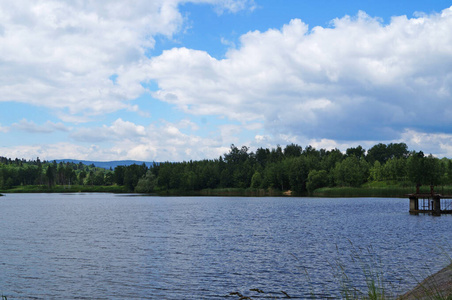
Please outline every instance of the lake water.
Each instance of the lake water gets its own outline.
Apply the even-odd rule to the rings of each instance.
[[[233,292],[239,292],[254,299],[283,297],[282,290],[294,298],[308,298],[313,295],[319,298],[339,297],[340,275],[337,265],[342,265],[356,284],[363,281],[363,265],[372,264],[371,270],[381,272],[394,293],[400,293],[414,286],[417,281],[448,264],[451,251],[452,229],[452,215],[437,217],[426,215],[413,216],[408,213],[408,199],[355,198],[302,198],[188,197],[133,197],[126,195],[98,194],[8,194],[0,199],[0,293],[12,299],[223,299]],[[256,288],[262,290],[265,294],[249,291]],[[239,299],[236,295],[228,299]]]

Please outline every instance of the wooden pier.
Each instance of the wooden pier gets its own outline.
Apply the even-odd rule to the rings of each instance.
[[[419,193],[417,188],[417,192],[413,194],[409,194],[410,206],[409,212],[416,215],[420,213],[427,213],[435,216],[439,216],[442,214],[452,214],[452,195],[444,195],[432,192],[434,191],[431,188],[431,193]]]

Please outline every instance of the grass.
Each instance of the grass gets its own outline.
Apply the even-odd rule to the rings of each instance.
[[[360,187],[328,187],[316,189],[311,196],[318,197],[406,197],[406,195],[415,192],[415,187],[409,183],[385,181],[386,182],[373,182],[365,184]],[[255,197],[268,196],[288,196],[283,191],[272,189],[238,188],[216,188],[214,189],[206,189],[198,191],[168,190],[164,190],[156,191],[156,194],[163,196],[251,196]],[[128,192],[125,187],[116,185],[106,186],[70,185],[58,185],[50,188],[45,185],[27,185],[25,186],[16,186],[12,188],[0,190],[0,193],[57,193],[80,192],[124,193]],[[435,187],[435,192],[443,194],[452,194],[452,186]],[[422,186],[420,192],[430,193],[430,187]],[[305,194],[297,195],[298,196],[305,196]]]
[[[442,248],[443,255],[447,257],[450,262],[448,266],[435,274],[430,274],[424,281],[420,282],[416,280],[418,284],[416,287],[404,295],[400,297],[400,300],[407,299],[409,297],[417,299],[417,298],[437,300],[452,300],[452,288],[450,285],[452,277],[452,257]],[[416,278],[413,276],[414,280]]]
[[[351,241],[349,250],[350,256],[347,260],[339,258],[329,262],[342,299],[356,299],[377,300],[396,299],[400,300],[411,299],[452,300],[452,294],[444,292],[440,287],[444,282],[435,281],[435,276],[431,276],[426,280],[421,283],[415,279],[418,284],[417,288],[421,290],[422,294],[413,294],[414,289],[408,293],[401,296],[394,295],[393,293],[396,289],[393,283],[390,283],[381,268],[382,264],[372,247],[362,248],[355,247]],[[229,293],[228,297],[236,297],[240,300],[269,298],[272,299],[282,299],[291,298],[289,294],[283,291],[277,291],[271,292],[260,289],[254,288],[242,293],[238,292],[233,292]],[[327,295],[332,295],[328,292],[323,292],[323,295],[315,294],[313,289],[314,284],[306,268],[301,266],[305,274],[305,281],[311,290],[309,299],[323,299]],[[352,278],[350,274],[353,270],[358,271]],[[447,268],[452,269],[452,258],[449,257],[451,263]],[[300,263],[297,257],[294,258]]]
[[[380,267],[381,263],[371,247],[365,249],[357,248],[350,241],[350,256],[352,263],[340,259],[336,259],[328,263],[331,267],[342,299],[368,299],[372,300],[395,299],[390,293],[383,273]],[[289,294],[284,291],[274,292],[265,292],[261,289],[250,289],[247,295],[237,292],[230,293],[229,296],[237,296],[239,300],[269,298],[274,299],[291,298]],[[303,270],[305,275],[305,280],[310,290],[310,299],[323,299],[325,296],[331,298],[331,293],[325,292],[321,295],[315,293],[313,288],[314,284],[306,267],[300,266]],[[358,268],[362,274],[362,278],[364,282],[351,277],[349,273],[352,268]],[[294,256],[298,263],[300,263],[299,259]]]
[[[395,187],[380,187],[376,188],[362,187],[333,187],[331,188],[321,188],[314,191],[313,196],[320,197],[403,197],[407,194],[415,192],[413,188]]]
[[[373,182],[364,184],[360,187],[328,187],[316,189],[313,193],[313,196],[320,197],[404,197],[408,194],[415,193],[415,187],[407,183],[402,183],[392,182]],[[452,194],[452,186],[438,186],[434,188],[436,193],[445,194]],[[430,186],[421,186],[420,192],[425,193],[430,193]]]
[[[166,190],[156,191],[157,194],[161,196],[227,196],[231,197],[240,196],[248,197],[273,196],[282,196],[283,192],[276,190],[269,189],[239,188],[217,188],[213,189],[206,189],[194,191],[172,190]]]
[[[66,185],[57,185],[49,188],[47,185],[25,185],[23,186],[17,186],[7,189],[0,190],[0,192],[7,193],[66,193],[83,192],[116,193],[128,193],[127,189],[123,186],[114,185],[108,186],[73,185],[70,186]],[[269,189],[237,188],[220,188],[216,189],[206,189],[198,191],[170,190],[165,190],[155,191],[155,193],[161,196],[256,196],[282,196],[283,192],[277,190]]]
[[[270,189],[263,189],[245,188],[247,189],[241,188],[220,188],[218,189],[205,189],[200,191],[201,195],[210,196],[281,196],[283,192],[279,191]]]
[[[348,270],[346,263],[338,259],[332,264],[334,271],[335,269],[336,278],[339,282],[341,294],[344,299],[370,299],[374,300],[385,299],[392,299],[393,297],[390,293],[383,272],[380,267],[381,263],[379,259],[375,254],[371,246],[365,249],[357,248],[350,242],[351,259],[353,263],[357,264],[363,276],[364,282],[365,283],[354,280],[352,280],[348,274]]]
[[[337,278],[341,288],[341,294],[344,299],[367,299],[374,300],[397,299],[401,300],[406,299],[420,299],[443,300],[452,300],[452,294],[443,292],[441,286],[446,283],[436,281],[437,276],[434,275],[429,277],[421,283],[412,275],[414,279],[418,284],[418,289],[422,290],[422,293],[413,296],[413,290],[402,296],[394,296],[391,291],[396,290],[394,285],[387,280],[385,275],[381,268],[381,261],[371,247],[364,248],[357,248],[350,241],[350,253],[353,264],[358,266],[364,279],[364,283],[356,280],[352,280],[348,274],[347,269],[351,267],[341,260],[336,260],[333,266],[336,270]],[[452,268],[452,259],[443,249],[443,252],[448,258],[451,263],[447,268]],[[407,298],[405,295],[412,294]],[[439,272],[444,272],[444,269]]]
[[[65,185],[57,185],[53,187],[49,187],[45,185],[27,185],[23,186],[17,186],[10,189],[5,190],[1,190],[1,192],[14,193],[63,193],[86,192],[90,192],[113,193],[123,193],[127,192],[123,186],[111,185],[113,186],[91,186],[73,185],[69,186]]]

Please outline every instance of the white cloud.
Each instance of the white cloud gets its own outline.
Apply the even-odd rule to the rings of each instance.
[[[422,151],[426,154],[432,154],[438,157],[452,157],[452,133],[430,133],[420,132],[413,130],[406,130],[402,135],[401,140],[405,141],[411,150]]]
[[[234,42],[232,41],[230,41],[226,39],[223,37],[222,36],[220,40],[222,44],[232,48],[235,48],[236,46]]]
[[[227,134],[218,134],[213,137],[204,137],[194,134],[199,129],[196,124],[188,120],[182,120],[176,123],[162,121],[158,124],[150,124],[146,126],[139,125],[118,119],[109,126],[104,126],[96,128],[86,128],[80,129],[71,134],[72,139],[89,144],[96,143],[100,148],[102,155],[87,151],[79,153],[77,157],[84,156],[84,152],[89,152],[90,157],[102,157],[102,160],[117,159],[130,159],[164,161],[168,160],[171,161],[193,160],[209,158],[217,158],[228,151],[228,148],[223,146],[232,144],[236,139]],[[234,129],[237,134],[242,130],[237,125]],[[103,147],[102,143],[108,143],[109,147]],[[182,132],[182,129],[189,131],[186,133]]]
[[[231,0],[172,0],[94,1],[19,0],[15,1],[1,1],[0,6],[0,63],[2,67],[0,74],[0,101],[14,101],[53,108],[61,111],[62,117],[69,121],[68,111],[70,116],[77,115],[82,118],[86,116],[112,112],[121,109],[136,109],[127,102],[136,98],[146,90],[139,83],[145,80],[136,69],[147,60],[146,51],[153,48],[155,43],[154,36],[161,35],[170,37],[184,27],[184,18],[179,11],[178,4],[188,2],[210,3],[218,8],[234,12],[249,7],[253,1]]]
[[[9,131],[9,129],[10,128],[6,127],[1,126],[1,123],[0,125],[0,132],[1,132],[5,133]]]
[[[128,121],[123,121],[120,117],[110,126],[103,125],[102,127],[98,128],[82,128],[78,130],[71,134],[71,137],[78,141],[87,142],[95,142],[110,141],[128,139],[133,139],[142,136],[146,135],[145,127],[140,125],[136,125]]]
[[[305,140],[320,139],[343,141],[386,141],[399,139],[407,127],[424,132],[447,130],[452,126],[451,112],[452,60],[452,7],[439,14],[425,15],[415,18],[395,17],[386,25],[362,12],[355,17],[345,17],[333,20],[331,28],[316,27],[311,30],[300,20],[294,19],[280,30],[272,29],[264,32],[254,31],[241,36],[240,47],[229,51],[225,59],[217,60],[205,52],[183,48],[172,49],[152,59],[149,65],[143,67],[148,76],[157,81],[160,89],[153,94],[156,98],[176,105],[186,112],[201,115],[221,115],[243,122],[254,120],[263,121],[268,132],[275,135],[284,134],[293,135]]]
[[[329,150],[337,148],[344,151],[348,148],[360,145],[367,150],[380,141],[339,141],[327,139],[308,139],[290,134],[268,135],[256,135],[248,140],[239,137],[249,130],[260,130],[259,124],[242,125],[226,125],[220,126],[217,132],[208,138],[193,133],[199,130],[189,119],[174,123],[163,121],[158,124],[152,124],[144,126],[118,119],[107,126],[79,129],[70,135],[77,141],[81,141],[85,145],[79,145],[72,143],[50,143],[38,145],[25,145],[0,148],[5,157],[33,159],[37,157],[48,160],[63,158],[84,159],[105,161],[112,160],[129,159],[151,161],[172,161],[214,159],[228,152],[231,144],[238,146],[244,145],[250,147],[250,151],[254,151],[258,148],[262,147],[271,149],[278,145],[284,146],[293,143],[303,146],[310,145],[317,149],[325,149]],[[436,134],[419,132],[412,130],[405,130],[400,139],[386,141],[394,143],[406,142],[410,150],[422,151],[426,154],[432,154],[439,157],[452,157],[452,134],[440,133]],[[38,129],[29,129],[30,132],[45,133],[37,124]],[[183,133],[181,129],[186,129],[189,133]]]
[[[367,148],[380,141],[405,141],[410,146],[434,150],[431,145],[439,145],[439,150],[425,152],[450,154],[452,66],[452,7],[437,14],[417,14],[415,18],[395,17],[386,25],[362,12],[354,17],[344,17],[333,20],[330,27],[310,28],[297,18],[279,29],[249,32],[240,38],[240,44],[230,49],[224,59],[215,59],[205,52],[183,48],[168,50],[158,57],[148,58],[145,52],[154,47],[156,35],[170,36],[184,29],[186,19],[179,13],[178,4],[189,2],[213,5],[219,14],[254,8],[256,4],[250,0],[146,0],[97,2],[87,1],[18,0],[0,3],[0,101],[14,101],[52,108],[63,122],[84,123],[94,120],[98,115],[123,109],[139,113],[139,108],[130,101],[147,92],[141,83],[154,80],[159,87],[152,95],[161,100],[175,105],[185,112],[197,115],[213,115],[239,121],[232,125],[223,125],[211,131],[209,137],[202,137],[197,125],[187,120],[176,123],[163,122],[144,126],[118,119],[110,125],[74,130],[60,123],[48,122],[40,125],[25,119],[8,127],[0,127],[0,132],[19,130],[42,133],[69,130],[73,139],[87,143],[84,147],[64,143],[39,146],[18,146],[10,151],[12,158],[22,151],[24,158],[30,153],[45,154],[49,158],[59,157],[58,150],[74,157],[106,160],[121,158],[169,160],[212,158],[227,152],[229,144],[246,144],[259,147],[290,143],[326,148],[346,148],[360,144]],[[103,142],[113,146],[105,149],[89,145]]]
[[[38,157],[43,160],[48,160],[70,158],[88,159],[92,157],[101,160],[103,153],[94,147],[85,147],[78,145],[67,143],[58,143],[54,144],[28,145],[15,146],[13,147],[0,147],[0,150],[5,157],[32,160]]]
[[[208,1],[215,4],[216,4],[216,9],[217,13],[221,14],[227,11],[234,13],[235,13],[242,10],[253,10],[257,7],[254,0],[220,0],[216,1]]]

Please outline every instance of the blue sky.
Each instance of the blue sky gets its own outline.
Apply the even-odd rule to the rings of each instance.
[[[405,142],[411,150],[422,150],[440,157],[452,157],[452,10],[450,1],[366,1],[240,0],[76,1],[38,1],[20,0],[0,5],[0,156],[34,159],[61,159],[174,161],[216,158],[227,152],[231,144],[248,146],[253,149],[293,143],[321,148],[343,150],[360,145],[367,149],[377,143]]]

